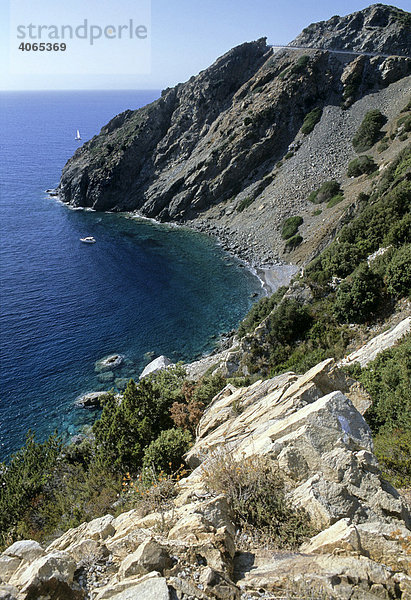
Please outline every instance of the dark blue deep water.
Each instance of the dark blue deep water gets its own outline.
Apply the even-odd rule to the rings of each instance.
[[[0,409],[0,461],[23,444],[28,428],[34,429],[42,439],[55,429],[65,434],[72,434],[93,417],[89,411],[73,408],[75,398],[90,390],[106,389],[139,372],[155,356],[164,354],[174,361],[195,359],[213,348],[217,335],[236,326],[250,307],[252,294],[261,290],[258,280],[219,249],[213,240],[190,231],[110,214],[71,210],[46,196],[44,189],[57,186],[62,167],[78,146],[73,137],[78,127],[84,141],[92,137],[114,115],[128,108],[137,108],[156,98],[157,92],[20,92],[0,94],[0,212],[0,276],[1,308],[0,331],[1,386]],[[112,353],[119,353],[125,356],[125,364],[102,382],[95,370],[95,361]],[[85,235],[93,235],[98,243],[87,246],[78,240]]]

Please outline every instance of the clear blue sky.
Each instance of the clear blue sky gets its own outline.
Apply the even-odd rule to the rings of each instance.
[[[208,66],[219,56],[240,43],[267,36],[270,43],[289,43],[305,27],[312,22],[325,20],[336,14],[343,15],[365,8],[372,2],[357,0],[241,0],[151,0],[151,63],[150,72],[146,74],[99,74],[93,72],[87,75],[77,72],[75,63],[71,74],[56,74],[52,76],[39,72],[21,75],[11,70],[9,65],[10,17],[10,6],[23,0],[0,0],[0,53],[1,65],[0,89],[160,89],[184,81]],[[133,17],[136,11],[136,0],[83,0],[81,5],[89,8],[98,5],[98,18],[111,22],[114,6],[122,17],[126,15]],[[54,21],[75,22],[80,13],[73,13],[76,0],[52,0],[53,16]],[[51,0],[31,0],[31,4],[44,8]],[[395,3],[400,8],[411,10],[410,0]],[[17,46],[14,32],[12,42]],[[52,60],[59,61],[55,55]]]

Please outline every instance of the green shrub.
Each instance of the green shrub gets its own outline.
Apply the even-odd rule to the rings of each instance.
[[[411,115],[406,115],[397,120],[397,128],[402,130],[401,131],[405,133],[406,133],[411,131]]]
[[[253,203],[255,198],[251,196],[247,196],[247,197],[241,200],[237,206],[237,212],[241,212],[247,208]]]
[[[61,441],[55,434],[42,443],[36,441],[34,433],[28,431],[25,445],[18,451],[12,455],[8,465],[0,462],[0,546],[11,543],[18,537],[19,529],[19,524],[28,510],[40,498],[48,493],[47,486],[51,483],[61,448]]]
[[[331,208],[343,201],[344,197],[342,193],[341,193],[339,194],[338,194],[329,200],[327,204],[327,208]]]
[[[244,125],[247,126],[251,125],[252,123],[252,119],[248,116],[247,115],[244,119]]]
[[[186,372],[180,367],[173,367],[145,377],[137,384],[131,379],[124,393],[120,404],[113,395],[108,395],[102,411],[101,417],[93,424],[93,431],[95,435],[99,462],[108,470],[136,472],[140,468],[144,450],[159,435],[161,431],[172,427],[170,409],[173,403],[183,398],[182,387]]]
[[[411,389],[410,384],[411,362],[411,336],[409,335],[395,346],[379,354],[375,360],[370,363],[356,375],[370,395],[372,400],[372,405],[364,415],[374,434],[375,452],[383,471],[384,476],[394,485],[407,487],[411,486]]]
[[[303,72],[306,68],[310,60],[309,56],[307,55],[302,55],[297,61],[291,68],[291,73],[294,74],[299,74]]]
[[[368,174],[376,171],[378,167],[372,158],[366,155],[363,155],[349,162],[347,173],[348,177],[357,177],[363,174]]]
[[[288,151],[284,157],[284,160],[287,160],[293,156],[294,156],[294,152],[292,151],[289,152]]]
[[[375,109],[367,112],[359,128],[352,141],[354,147],[357,152],[362,152],[367,150],[373,146],[381,137],[381,127],[386,123],[387,119],[379,110]]]
[[[372,398],[372,405],[365,414],[367,421],[374,433],[379,433],[382,429],[389,430],[396,429],[411,430],[411,389],[410,385],[411,361],[411,336],[409,335],[396,346],[381,353],[361,371],[360,380]]]
[[[309,195],[308,200],[316,204],[327,202],[340,193],[341,187],[339,183],[335,180],[331,180],[323,183],[318,189],[314,191]]]
[[[334,313],[337,319],[341,322],[350,322],[361,323],[369,319],[377,307],[380,300],[380,292],[382,285],[380,278],[369,269],[368,265],[362,264],[354,274],[347,280],[341,283],[337,290],[334,306]]]
[[[271,296],[262,298],[254,304],[247,315],[241,323],[238,329],[238,334],[240,338],[249,333],[253,332],[255,329],[270,313],[279,303],[284,295],[287,289],[286,287],[281,287]]]
[[[303,241],[303,239],[301,235],[298,234],[288,239],[285,245],[285,250],[287,251],[291,251],[298,247]]]
[[[307,135],[312,132],[315,126],[320,120],[322,115],[323,109],[319,107],[317,107],[306,115],[304,119],[303,124],[301,128],[301,132],[305,135]]]
[[[411,487],[411,428],[406,430],[396,429],[389,431],[383,431],[374,437],[374,452],[378,460],[384,478],[397,488],[407,488]]]
[[[287,75],[297,75],[303,73],[309,62],[309,55],[303,55],[298,59],[296,63],[293,64],[285,69],[279,74],[279,79],[283,79],[287,77]]]
[[[322,214],[322,210],[320,209],[316,209],[316,210],[312,212],[312,216],[318,216]]]
[[[296,548],[307,538],[314,534],[307,515],[304,510],[292,508],[285,495],[286,486],[280,472],[271,460],[265,457],[252,457],[236,462],[229,453],[222,452],[213,457],[209,466],[202,470],[203,481],[209,490],[217,494],[224,493],[234,513],[234,520],[242,533],[246,533],[251,543],[263,544],[268,542],[272,545],[282,548]]]
[[[267,327],[269,331],[268,338],[269,342],[273,346],[278,343],[283,344],[290,344],[294,342],[298,339],[303,339],[305,333],[309,328],[311,324],[311,317],[308,308],[302,305],[294,299],[284,299],[275,310],[272,311],[268,319]]]
[[[398,247],[404,244],[411,244],[411,214],[407,213],[402,219],[393,222],[386,236],[385,236],[383,244],[384,246],[393,245]]]
[[[411,294],[411,244],[407,244],[396,251],[389,264],[387,269],[386,278],[387,291],[392,295],[396,297],[403,297]]]
[[[148,478],[151,479],[153,475],[160,473],[162,471],[167,474],[175,473],[180,467],[183,462],[183,456],[188,450],[193,440],[192,436],[188,431],[181,429],[173,428],[171,429],[162,431],[158,437],[147,447],[144,453],[143,464],[143,471],[148,473]]]
[[[297,233],[300,226],[303,222],[303,218],[300,216],[294,216],[287,218],[283,225],[281,235],[284,240],[288,239],[293,236]]]

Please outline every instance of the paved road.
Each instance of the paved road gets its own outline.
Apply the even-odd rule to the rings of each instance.
[[[326,51],[338,54],[361,55],[371,56],[373,57],[377,56],[387,58],[391,56],[399,56],[404,58],[408,58],[408,56],[402,55],[384,54],[376,52],[368,52],[362,51],[362,52],[347,50],[336,50],[328,48],[314,47],[304,47],[276,45],[269,45],[270,48],[276,49],[299,50],[319,50]]]

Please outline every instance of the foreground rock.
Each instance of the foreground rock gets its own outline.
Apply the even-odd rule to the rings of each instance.
[[[340,361],[341,366],[353,364],[354,362],[358,362],[362,368],[372,361],[383,351],[395,345],[395,343],[411,332],[411,317],[407,317],[394,327],[370,340],[365,346],[347,356],[347,357]]]
[[[148,364],[144,369],[139,377],[141,379],[149,375],[154,374],[168,367],[173,366],[173,363],[165,356],[161,355],[161,356],[155,359]]]
[[[81,396],[75,400],[75,405],[80,408],[101,408],[101,402],[103,397],[107,395],[108,391],[101,391],[99,392],[89,392]]]
[[[397,491],[383,480],[373,453],[370,430],[355,405],[367,405],[365,392],[361,392],[327,359],[300,377],[290,372],[239,390],[230,384],[216,396],[200,421],[197,439],[187,458],[195,469],[189,477],[180,483],[180,492],[171,509],[142,515],[137,509],[117,516],[107,515],[68,531],[45,548],[30,540],[13,544],[0,557],[0,598],[11,600],[30,600],[34,598],[116,600],[182,599],[230,600],[291,594],[311,594],[344,600],[381,598],[409,600],[411,596],[410,516]],[[319,533],[303,544],[298,552],[288,553],[255,548],[246,553],[238,552],[236,530],[231,509],[224,495],[215,496],[208,492],[202,479],[203,468],[212,469],[216,455],[230,454],[238,460],[264,456],[279,467],[287,483],[288,502],[295,507],[303,507]]]

